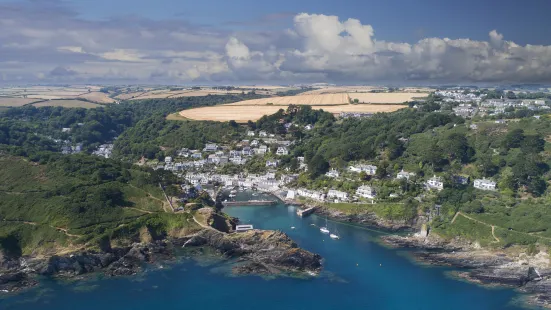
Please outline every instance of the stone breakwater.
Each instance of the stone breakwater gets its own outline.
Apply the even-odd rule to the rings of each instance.
[[[155,241],[150,243],[137,243],[129,247],[112,249],[105,252],[86,251],[78,252],[69,255],[53,256],[46,258],[36,258],[30,257],[12,258],[0,252],[0,291],[5,292],[16,291],[39,284],[35,276],[52,276],[66,278],[70,278],[101,271],[108,276],[132,275],[141,271],[145,264],[165,261],[173,259],[177,248],[206,246],[212,248],[228,258],[238,259],[240,263],[233,271],[240,274],[260,274],[281,275],[289,273],[307,273],[318,272],[321,268],[321,257],[299,248],[286,234],[278,231],[261,231],[257,230],[236,234],[227,234],[213,230],[207,229],[186,237]]]
[[[528,304],[542,307],[551,308],[551,268],[549,264],[549,256],[545,253],[540,253],[534,256],[529,256],[523,253],[516,256],[508,255],[498,250],[486,250],[458,239],[446,241],[434,236],[423,238],[416,236],[405,237],[392,235],[382,237],[383,242],[388,245],[401,248],[414,248],[419,250],[412,253],[417,260],[423,263],[434,265],[444,265],[462,269],[456,276],[466,280],[484,285],[514,287],[521,291],[529,294],[526,300]]]

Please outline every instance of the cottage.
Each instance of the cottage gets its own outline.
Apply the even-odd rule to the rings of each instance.
[[[62,132],[65,133],[67,133],[71,131],[71,128],[62,128]]]
[[[440,177],[433,176],[433,178],[429,179],[425,184],[428,189],[442,190],[444,187],[444,185],[442,181],[442,178]]]
[[[254,137],[255,136],[255,132],[253,131],[248,131],[247,133],[247,137],[248,136]]]
[[[284,156],[289,154],[289,153],[286,147],[278,147],[277,152],[276,150],[276,155],[280,156]]]
[[[485,190],[495,190],[496,188],[496,183],[490,180],[486,179],[475,179],[474,182],[474,187],[478,189]]]
[[[253,140],[250,144],[251,147],[254,147],[259,145],[259,141],[257,140]]]
[[[216,144],[206,144],[205,148],[204,149],[205,152],[213,152],[217,151],[218,147]]]
[[[296,191],[296,195],[309,198],[320,201],[324,201],[325,199],[325,194],[319,191],[312,191],[304,189],[299,189]]]
[[[242,156],[250,156],[254,155],[252,149],[249,147],[244,147],[242,151],[241,152]]]
[[[356,191],[356,195],[357,195],[364,198],[373,199],[375,198],[376,194],[375,190],[371,187],[366,185],[361,185]]]
[[[202,158],[202,154],[200,153],[193,153],[192,155],[191,153],[191,158],[196,159],[200,159]]]
[[[265,145],[260,145],[256,150],[255,148],[255,153],[259,155],[263,155],[267,153],[268,151],[268,147]]]
[[[165,157],[165,160],[164,160],[167,164],[172,162],[172,157]]]
[[[364,172],[368,175],[375,175],[376,171],[377,171],[377,167],[372,165],[357,165],[355,166],[349,166],[349,170],[353,172]]]
[[[327,197],[330,198],[334,198],[337,200],[348,200],[348,193],[336,190],[329,190],[327,194]]]
[[[411,172],[407,172],[402,169],[397,175],[396,179],[404,179],[409,180],[410,177],[415,176],[415,173]]]
[[[278,161],[276,160],[267,160],[266,163],[266,167],[271,167],[276,168],[278,165]]]
[[[312,130],[313,128],[314,127],[310,124],[307,125],[303,128],[308,131]]]
[[[336,169],[330,169],[325,175],[328,177],[334,178],[338,178],[340,174],[339,173]]]
[[[267,137],[267,135],[266,131],[260,131],[259,134],[260,137]]]

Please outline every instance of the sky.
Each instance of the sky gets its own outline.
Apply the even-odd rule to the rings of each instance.
[[[465,83],[551,83],[551,19],[546,16],[551,9],[551,0],[471,0],[453,1],[431,0],[280,0],[276,1],[240,0],[198,0],[0,0],[0,84],[52,84],[67,83],[196,85],[201,84],[285,84],[312,83],[361,84],[407,83],[414,84]]]

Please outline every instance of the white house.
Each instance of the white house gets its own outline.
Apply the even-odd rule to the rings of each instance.
[[[433,176],[433,178],[429,179],[426,183],[427,188],[431,189],[442,190],[444,187],[444,185],[442,181],[442,178],[440,177]]]
[[[330,169],[325,175],[328,177],[334,178],[338,178],[340,174],[339,173],[336,169]]]
[[[415,176],[415,173],[411,172],[407,172],[402,169],[397,175],[396,179],[404,179],[409,180],[410,177]]]
[[[314,127],[310,124],[307,125],[303,128],[308,131],[312,130],[313,128]]]
[[[376,173],[377,169],[377,167],[372,165],[365,165],[361,164],[359,165],[353,166],[349,166],[349,170],[353,172],[364,172],[368,175],[373,175]]]
[[[167,164],[172,162],[172,157],[165,157],[165,160],[164,160]]]
[[[361,185],[363,186],[358,187],[355,194],[361,197],[371,199],[375,198],[376,194],[375,190],[371,187],[366,185]]]
[[[66,132],[70,132],[71,130],[71,128],[62,128],[62,132],[65,133]]]
[[[266,163],[266,167],[274,167],[274,168],[278,166],[278,161],[276,160],[267,160]]]
[[[260,131],[259,134],[260,137],[267,137],[267,135],[266,131]]]
[[[348,193],[336,190],[329,190],[327,194],[327,197],[330,198],[334,198],[340,200],[348,200]]]
[[[253,131],[248,131],[247,134],[247,136],[255,136],[255,132]]]
[[[324,201],[325,199],[325,195],[323,192],[317,191],[312,191],[304,189],[299,189],[296,191],[296,195],[309,198],[320,201]]]
[[[259,141],[257,140],[253,140],[252,142],[251,140],[250,146],[253,147],[257,146],[259,145]]]
[[[204,150],[204,151],[209,152],[213,152],[217,151],[218,147],[216,144],[206,144]]]
[[[475,179],[474,182],[474,187],[478,189],[485,190],[495,190],[496,188],[496,182],[486,179]]]
[[[241,153],[242,153],[243,156],[250,156],[254,155],[253,151],[252,150],[250,147],[244,147]]]
[[[276,154],[276,155],[280,156],[284,155],[288,155],[289,153],[286,147],[278,147]]]
[[[263,155],[267,153],[268,151],[268,147],[265,145],[261,145],[256,149],[255,150],[256,154],[261,155]]]

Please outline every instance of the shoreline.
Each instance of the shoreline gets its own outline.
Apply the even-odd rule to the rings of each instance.
[[[24,257],[13,259],[0,256],[0,293],[13,294],[40,285],[39,277],[45,277],[56,279],[75,279],[96,273],[101,273],[108,277],[129,276],[143,272],[145,266],[159,263],[172,261],[178,257],[177,253],[180,248],[193,249],[198,249],[206,247],[213,249],[226,259],[238,259],[240,264],[232,267],[232,272],[237,275],[257,275],[284,276],[292,274],[301,275],[316,275],[322,270],[321,256],[302,249],[284,233],[279,231],[263,230],[253,230],[242,233],[227,234],[213,229],[203,229],[194,234],[175,238],[168,238],[147,243],[135,243],[131,246],[123,248],[115,248],[107,252],[85,251],[59,256],[55,255],[45,258]]]

